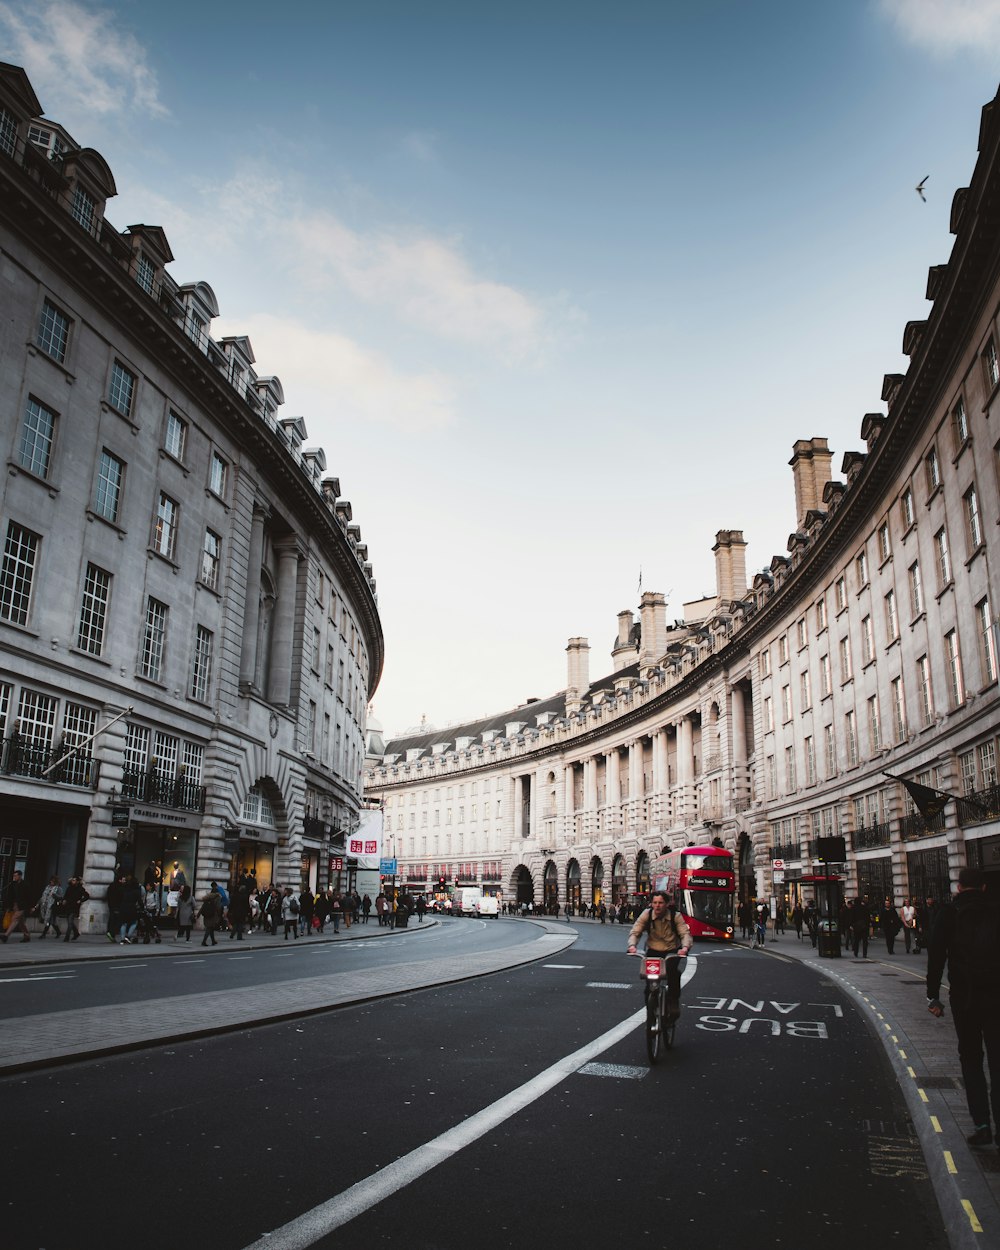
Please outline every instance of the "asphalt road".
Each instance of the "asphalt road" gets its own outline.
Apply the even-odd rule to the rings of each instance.
[[[637,1015],[642,1002],[635,964],[622,954],[623,931],[593,927],[552,962],[229,1035],[0,1081],[0,1103],[7,1126],[22,1126],[30,1149],[6,1152],[4,1245],[73,1250],[89,1240],[138,1239],[145,1250],[245,1250],[263,1237],[267,1247],[405,1245],[408,1250],[614,1244],[775,1246],[837,1250],[858,1240],[942,1249],[948,1244],[896,1081],[877,1042],[847,995],[806,967],[737,949],[700,946],[674,1051],[650,1071]]]
[[[421,932],[416,922],[405,934],[395,933],[386,941],[368,935],[362,940],[332,943],[250,939],[239,942],[223,933],[215,949],[201,947],[199,938],[180,945],[181,950],[171,958],[150,957],[141,944],[126,959],[90,960],[33,968],[5,969],[0,979],[0,1020],[98,1006],[111,1006],[154,998],[168,999],[189,994],[244,988],[256,994],[272,983],[360,970],[391,962],[422,963],[459,950],[469,952],[516,947],[537,938],[537,931],[520,923],[470,919],[445,919]],[[378,932],[373,921],[366,932]]]

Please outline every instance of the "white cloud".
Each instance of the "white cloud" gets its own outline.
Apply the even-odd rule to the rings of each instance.
[[[879,0],[879,10],[890,19],[911,42],[937,53],[951,53],[959,51],[971,51],[995,58],[1000,47],[1000,0]]]
[[[266,313],[227,322],[223,317],[213,324],[213,335],[218,338],[238,334],[250,337],[261,376],[276,374],[287,384],[293,380],[296,395],[306,394],[323,405],[323,411],[313,410],[315,418],[334,423],[368,421],[411,434],[430,432],[450,425],[455,419],[454,387],[447,377],[432,371],[420,374],[401,374],[382,356],[335,332],[315,330],[301,323]]]
[[[79,115],[82,121],[91,115],[120,115],[135,110],[158,117],[168,112],[159,99],[156,75],[148,62],[145,49],[133,35],[122,33],[120,17],[109,10],[92,10],[70,0],[43,0],[30,4],[0,3],[0,35],[7,48],[7,57],[25,68],[48,116]]]

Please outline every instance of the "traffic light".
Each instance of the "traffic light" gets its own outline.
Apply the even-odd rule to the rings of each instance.
[[[446,878],[443,876],[438,876],[438,886],[439,890],[445,890],[446,886]]]

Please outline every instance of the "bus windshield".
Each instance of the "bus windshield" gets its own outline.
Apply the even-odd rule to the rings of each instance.
[[[717,872],[733,872],[733,860],[731,855],[720,855],[684,854],[683,859],[683,868],[689,871],[695,871],[705,869]]]
[[[733,893],[728,890],[685,890],[683,912],[689,917],[714,927],[723,929],[732,923],[733,903]]]

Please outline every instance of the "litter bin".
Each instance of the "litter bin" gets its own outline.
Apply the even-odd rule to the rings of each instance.
[[[841,957],[841,943],[839,929],[839,924],[835,921],[825,921],[820,923],[818,937],[818,956],[823,957],[830,957],[837,958]]]
[[[409,915],[407,908],[399,907],[394,915],[394,928],[406,928],[408,923]]]

